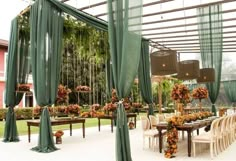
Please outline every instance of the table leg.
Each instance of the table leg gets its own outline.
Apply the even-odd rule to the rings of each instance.
[[[83,138],[85,138],[85,123],[83,121],[82,126],[83,134]]]
[[[113,132],[113,119],[111,119],[111,132]],[[115,118],[114,117],[114,119],[115,119]]]
[[[136,129],[136,115],[134,118],[135,126]]]
[[[162,144],[163,140],[162,129],[158,129],[159,135],[159,152],[162,153],[162,146],[163,142]]]
[[[199,135],[199,129],[197,129],[197,135]]]
[[[188,157],[191,157],[191,135],[192,131],[188,130],[190,131],[187,131],[188,139]]]
[[[28,140],[29,144],[31,140],[31,132],[30,125],[28,125]]]
[[[70,136],[72,136],[72,123],[70,123]]]
[[[98,129],[100,132],[100,118],[98,118]]]

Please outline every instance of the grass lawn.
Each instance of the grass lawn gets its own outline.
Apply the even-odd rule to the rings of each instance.
[[[19,135],[26,135],[28,133],[28,129],[26,121],[28,120],[17,120],[17,126]],[[85,127],[91,127],[98,126],[98,122],[97,118],[87,118],[85,122]],[[66,125],[52,126],[52,130],[55,131],[60,129],[61,130],[69,130],[69,126],[68,124]],[[0,138],[2,138],[4,133],[5,121],[0,121]],[[31,133],[38,133],[39,129],[38,127],[31,126]],[[106,125],[110,124],[110,120],[101,120],[101,125]],[[81,128],[82,124],[73,124],[73,129],[76,129]]]
[[[26,135],[28,133],[28,129],[26,121],[28,120],[17,120],[17,126],[19,135]],[[85,128],[98,126],[98,119],[96,118],[87,118],[85,122]],[[52,126],[52,130],[55,131],[60,129],[61,130],[69,130],[69,126],[68,124],[66,125]],[[4,133],[5,121],[0,121],[0,138],[2,138]],[[31,134],[38,133],[39,129],[38,127],[31,126]],[[101,120],[101,125],[108,125],[110,124],[110,120]],[[82,124],[73,124],[73,129],[76,129],[81,128]],[[139,113],[139,115],[137,115],[137,120],[139,120],[139,116],[142,115],[146,115],[146,113]]]

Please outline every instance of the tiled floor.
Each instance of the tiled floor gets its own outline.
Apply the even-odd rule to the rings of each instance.
[[[37,145],[38,134],[32,135],[31,142],[32,143],[28,143],[27,136],[20,136],[21,141],[17,143],[6,143],[0,142],[0,156],[1,160],[16,161],[64,161],[69,160],[76,161],[74,160],[83,161],[115,161],[115,130],[112,134],[109,126],[102,126],[99,133],[97,127],[93,128],[86,128],[86,137],[87,138],[83,139],[81,129],[77,130],[73,130],[73,136],[69,136],[69,131],[65,131],[65,133],[62,139],[62,144],[56,145],[60,150],[50,153],[45,154],[43,153],[39,153],[29,150],[33,147]],[[158,152],[157,148],[155,152],[149,149],[143,149],[142,140],[142,132],[139,123],[137,129],[130,130],[130,136],[132,156],[133,161],[160,161],[164,160],[181,161],[189,160],[204,161],[211,161],[210,157],[209,150],[205,149],[201,149],[201,152],[198,151],[196,157],[187,157],[186,139],[179,142],[178,147],[178,152],[175,158],[170,159],[166,159],[163,154]],[[215,161],[231,161],[235,160],[236,141],[228,148],[228,149],[213,159]]]

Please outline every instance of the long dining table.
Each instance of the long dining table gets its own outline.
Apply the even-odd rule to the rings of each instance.
[[[176,127],[178,131],[186,131],[187,133],[187,152],[189,157],[191,157],[191,153],[192,133],[194,130],[197,130],[197,135],[199,135],[199,129],[207,126],[211,125],[212,120],[201,120],[203,121],[199,121],[192,123],[184,124],[180,126],[178,126]],[[163,137],[162,130],[166,130],[167,128],[167,123],[159,123],[161,124],[157,124],[156,127],[159,133],[159,152],[162,153],[162,145]]]

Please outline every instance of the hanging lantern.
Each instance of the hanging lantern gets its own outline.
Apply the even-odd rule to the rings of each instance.
[[[197,78],[197,82],[200,83],[214,82],[215,80],[215,72],[214,68],[203,68],[201,69],[200,70],[200,76],[201,77]]]
[[[179,62],[178,71],[178,79],[187,80],[196,79],[200,76],[199,65],[199,61],[197,60],[184,60],[186,61],[181,61]]]
[[[168,75],[177,73],[177,58],[176,51],[170,50],[162,50],[154,52],[151,55],[151,67],[152,75]]]

